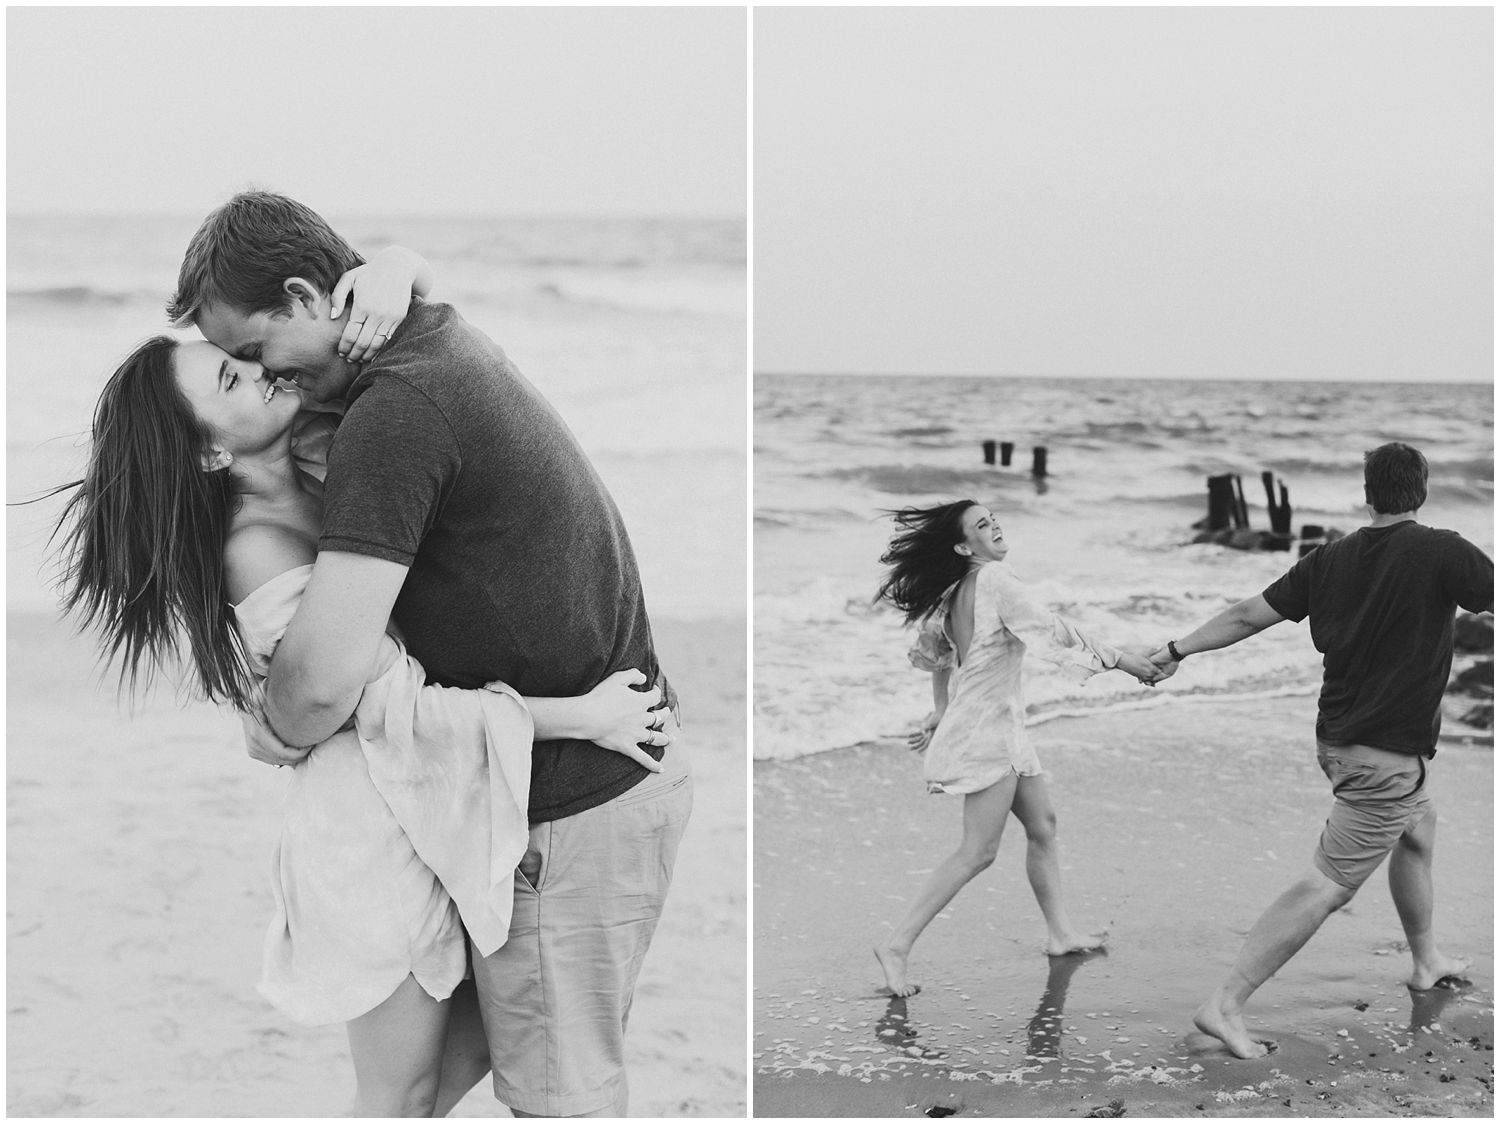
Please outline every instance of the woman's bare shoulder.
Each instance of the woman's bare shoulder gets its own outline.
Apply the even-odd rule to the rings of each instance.
[[[1002,561],[986,561],[977,571],[976,583],[982,583],[989,586],[1014,583],[1018,584],[1019,580],[1009,565]]]
[[[226,539],[224,550],[225,580],[230,601],[237,604],[259,587],[288,570],[313,563],[316,558],[316,543],[309,540],[305,534],[284,524],[269,520],[252,520],[236,521]]]

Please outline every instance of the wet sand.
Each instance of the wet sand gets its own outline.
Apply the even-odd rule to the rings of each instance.
[[[920,878],[959,841],[960,799],[923,793],[918,762],[892,741],[756,767],[753,1104],[756,1117],[983,1115],[1014,1117],[1082,1117],[1117,1100],[1127,1116],[1493,1116],[1493,759],[1488,744],[1444,742],[1430,779],[1441,818],[1435,867],[1435,925],[1445,952],[1474,958],[1471,988],[1413,993],[1403,983],[1410,967],[1383,868],[1248,1005],[1252,1035],[1276,1044],[1268,1058],[1241,1061],[1192,1027],[1191,1015],[1231,965],[1247,930],[1264,907],[1306,869],[1330,801],[1311,746],[1315,699],[1310,695],[1250,702],[1211,701],[1055,721],[1034,728],[1057,807],[1067,905],[1078,930],[1110,929],[1106,953],[1055,959],[1044,955],[1045,928],[1024,874],[1024,834],[1012,818],[995,865],[975,879],[928,929],[912,954],[910,976],[923,990],[905,1001],[889,997],[870,948],[902,914]]]
[[[213,1117],[325,1117],[345,1114],[352,1102],[352,1074],[343,1027],[303,1028],[279,1016],[255,991],[262,938],[270,916],[269,867],[285,778],[243,755],[237,719],[201,703],[179,710],[168,690],[130,715],[114,703],[113,680],[98,688],[92,648],[48,615],[12,613],[8,628],[7,1110],[11,1116]],[[655,622],[659,649],[684,701],[685,737],[696,772],[695,813],[681,849],[671,897],[639,983],[627,1043],[634,1117],[745,1115],[745,701],[745,621]],[[483,1082],[455,1111],[456,1116],[508,1116]]]

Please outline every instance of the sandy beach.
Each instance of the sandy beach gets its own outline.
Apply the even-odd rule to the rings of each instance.
[[[905,1001],[886,995],[870,946],[903,911],[919,879],[959,839],[959,800],[924,794],[918,762],[892,740],[756,766],[753,1103],[756,1117],[1079,1116],[1493,1116],[1493,757],[1485,739],[1445,739],[1430,774],[1441,821],[1435,867],[1435,925],[1446,952],[1473,958],[1472,987],[1414,993],[1403,983],[1410,965],[1383,868],[1252,1001],[1246,1019],[1253,1034],[1276,1045],[1265,1059],[1239,1061],[1191,1026],[1191,1014],[1228,968],[1258,912],[1306,868],[1330,799],[1311,746],[1316,699],[1311,693],[1254,701],[1187,701],[1044,723],[1032,731],[1053,781],[1068,907],[1080,930],[1110,929],[1104,954],[1050,960],[1043,953],[1045,930],[1024,876],[1024,835],[1012,819],[997,860],[935,921],[913,951],[910,974],[924,989]]]
[[[352,1101],[352,1075],[343,1027],[303,1028],[281,1017],[255,991],[261,943],[270,912],[269,861],[278,825],[282,777],[244,756],[236,718],[201,703],[179,708],[167,689],[134,710],[115,702],[113,677],[101,685],[91,644],[49,615],[12,612],[8,618],[7,1110],[9,1116],[208,1117],[320,1117],[345,1115]],[[638,987],[627,1045],[634,1117],[744,1116],[745,980],[744,621],[656,621],[658,649],[684,701],[685,736],[696,775],[696,810],[678,860],[673,892]],[[454,1116],[507,1116],[485,1084],[466,1097]]]

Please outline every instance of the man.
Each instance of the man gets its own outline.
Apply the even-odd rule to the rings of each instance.
[[[1493,606],[1493,561],[1454,532],[1431,529],[1416,522],[1417,511],[1426,500],[1427,464],[1419,450],[1393,442],[1365,454],[1365,497],[1373,518],[1367,527],[1309,553],[1261,594],[1243,601],[1151,656],[1167,677],[1187,656],[1232,645],[1282,620],[1310,619],[1311,639],[1325,659],[1316,735],[1319,763],[1333,785],[1334,804],[1307,873],[1267,908],[1249,933],[1229,976],[1196,1013],[1194,1023],[1242,1058],[1262,1056],[1268,1047],[1250,1038],[1241,1014],[1247,998],[1293,956],[1332,913],[1346,904],[1389,853],[1391,892],[1413,956],[1410,987],[1424,990],[1465,972],[1468,963],[1444,956],[1431,933],[1432,895],[1431,865],[1437,818],[1426,791],[1427,761],[1435,755],[1442,697],[1451,669],[1455,607],[1484,612]]]
[[[340,274],[363,260],[317,214],[286,197],[256,192],[237,196],[207,218],[188,246],[170,316],[193,321],[212,343],[297,382],[306,396],[347,407],[329,454],[318,559],[301,605],[275,656],[264,699],[269,732],[248,727],[254,756],[284,764],[338,729],[352,713],[372,657],[391,616],[434,682],[465,689],[501,679],[526,696],[578,696],[618,669],[640,668],[673,699],[657,664],[635,560],[621,518],[596,473],[561,419],[496,346],[447,306],[414,299],[407,317],[373,359],[358,367],[337,353],[347,316],[328,301]],[[515,879],[516,903],[510,938],[494,955],[472,957],[497,1097],[517,1115],[624,1115],[627,1097],[621,1042],[637,973],[660,914],[675,853],[691,804],[691,780],[680,750],[661,750],[659,775],[584,740],[536,743],[530,797],[531,843]]]

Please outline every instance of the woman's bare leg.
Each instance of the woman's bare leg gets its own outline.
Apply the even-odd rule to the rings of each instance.
[[[429,1117],[433,1115],[447,1037],[449,1000],[434,1000],[410,974],[391,995],[377,1007],[347,1024],[357,1084],[353,1115],[360,1117]]]
[[[450,998],[446,1042],[440,1065],[440,1081],[435,1099],[434,1116],[443,1118],[478,1083],[489,1074],[491,1068],[487,1040],[481,1019],[475,984],[472,978],[461,982]]]
[[[1019,777],[1011,810],[1024,827],[1028,839],[1026,867],[1027,875],[1046,922],[1048,931],[1047,955],[1056,956],[1099,948],[1105,943],[1106,933],[1080,934],[1074,928],[1064,906],[1056,836],[1056,817],[1046,779],[1041,776]]]
[[[908,996],[918,989],[906,979],[907,958],[914,943],[926,927],[949,903],[959,890],[994,861],[1016,789],[1017,776],[1013,772],[987,789],[964,796],[963,835],[958,849],[940,862],[927,877],[906,915],[887,940],[876,946],[874,950],[893,996]]]

